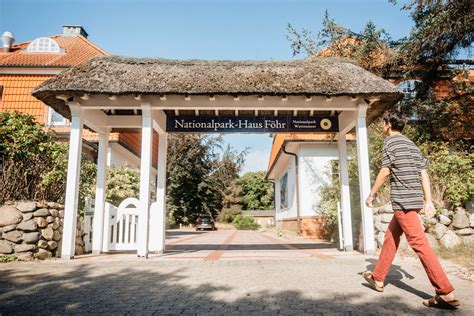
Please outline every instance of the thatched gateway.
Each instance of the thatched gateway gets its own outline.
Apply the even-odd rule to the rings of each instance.
[[[343,233],[345,250],[352,250],[351,214],[346,151],[346,134],[355,128],[357,139],[364,241],[364,252],[374,252],[374,230],[371,210],[365,206],[364,201],[370,190],[369,166],[366,125],[401,98],[402,94],[395,86],[348,61],[331,59],[287,61],[226,61],[143,59],[116,57],[99,57],[65,71],[44,83],[33,91],[33,95],[70,120],[71,128],[62,252],[62,258],[71,259],[74,254],[75,227],[77,212],[78,188],[83,125],[99,134],[99,157],[94,219],[93,252],[103,252],[104,226],[106,159],[109,132],[124,129],[142,129],[140,197],[136,204],[138,214],[138,230],[137,255],[147,257],[149,251],[164,252],[165,195],[167,132],[194,132],[206,125],[218,132],[277,132],[289,127],[292,132],[323,132],[334,131],[339,147]],[[157,201],[150,206],[151,146],[153,130],[159,134]],[[243,117],[253,125],[243,125],[235,119]],[[170,119],[176,120],[175,129],[170,125]],[[216,124],[228,124],[216,130]],[[180,129],[185,122],[190,129]],[[259,129],[259,122],[268,129]],[[240,130],[231,129],[240,124]]]

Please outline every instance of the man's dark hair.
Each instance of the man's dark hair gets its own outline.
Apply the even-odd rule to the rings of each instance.
[[[401,132],[405,126],[405,120],[401,113],[397,111],[389,111],[384,114],[383,119],[385,123],[390,123],[391,125],[392,130],[393,130]]]

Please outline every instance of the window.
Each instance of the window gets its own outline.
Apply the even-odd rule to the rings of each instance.
[[[280,180],[280,209],[283,209],[281,210],[288,208],[288,173],[285,173],[281,179]]]
[[[413,80],[407,80],[399,83],[398,87],[404,94],[404,98],[400,101],[399,108],[402,112],[406,113],[410,121],[415,121],[419,120],[419,116],[412,104],[416,96],[421,81],[412,79]]]
[[[420,82],[419,80],[405,80],[407,81],[400,82],[398,86],[401,91],[405,94],[405,98],[411,99],[415,97],[417,92],[417,87]]]
[[[49,106],[48,111],[48,117],[47,124],[50,126],[63,126],[68,125],[67,120],[60,114],[55,111],[51,108]]]
[[[61,52],[61,50],[57,42],[50,38],[46,37],[42,37],[33,41],[29,44],[27,48],[27,52],[50,52],[57,53]]]
[[[4,86],[0,85],[0,111],[4,110],[3,109],[3,87]]]

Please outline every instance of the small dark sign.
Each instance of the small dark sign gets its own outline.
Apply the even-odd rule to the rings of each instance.
[[[167,116],[167,132],[213,133],[263,133],[286,132],[338,132],[338,121],[337,116]]]

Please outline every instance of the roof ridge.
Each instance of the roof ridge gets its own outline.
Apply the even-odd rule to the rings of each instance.
[[[287,63],[313,63],[317,62],[328,63],[343,63],[356,64],[353,60],[341,57],[336,57],[314,58],[310,59],[306,58],[302,59],[267,59],[263,60],[243,59],[199,59],[197,58],[183,59],[156,57],[142,57],[126,56],[109,54],[106,56],[98,56],[93,59],[106,59],[111,62],[123,63],[132,62],[154,62],[187,63],[210,63],[214,64],[223,63],[249,63],[253,64],[274,63],[286,64]]]
[[[77,35],[79,38],[92,47],[98,51],[104,54],[106,56],[100,56],[103,57],[107,57],[111,56],[108,52],[103,49],[99,47],[91,41],[82,35]]]

